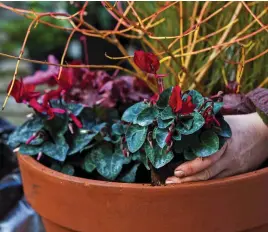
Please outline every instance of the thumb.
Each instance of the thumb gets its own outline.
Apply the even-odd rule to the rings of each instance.
[[[175,176],[180,178],[193,175],[206,169],[220,159],[220,158],[224,153],[228,145],[228,140],[224,145],[219,151],[212,155],[208,157],[204,158],[197,158],[191,161],[186,162],[182,164],[176,168],[174,174]]]

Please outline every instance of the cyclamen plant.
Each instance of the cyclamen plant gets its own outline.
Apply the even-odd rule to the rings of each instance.
[[[156,184],[161,183],[161,178],[157,177],[157,171],[154,169],[160,169],[172,161],[185,160],[191,160],[200,157],[207,157],[218,151],[223,145],[227,138],[231,138],[231,129],[219,111],[224,104],[221,102],[215,102],[208,98],[202,96],[199,92],[192,90],[182,93],[181,88],[176,86],[163,90],[163,76],[156,73],[159,67],[159,62],[156,56],[151,53],[147,53],[140,51],[135,53],[134,58],[135,63],[144,71],[155,75],[158,80],[159,94],[154,95],[150,100],[137,103],[126,110],[122,117],[122,121],[128,125],[124,127],[120,126],[124,142],[123,146],[124,154],[142,162],[146,168],[152,172],[152,181]]]
[[[64,71],[60,79],[56,79],[57,89],[48,91],[43,94],[35,91],[35,86],[30,84],[24,84],[22,80],[15,82],[15,87],[11,94],[18,103],[25,103],[34,109],[35,113],[29,120],[15,131],[9,138],[9,145],[14,148],[18,148],[21,154],[36,156],[40,162],[56,170],[67,174],[105,180],[124,182],[145,181],[136,179],[138,171],[143,175],[151,173],[151,183],[160,185],[163,181],[161,170],[169,165],[198,157],[207,157],[218,151],[231,134],[230,128],[219,111],[224,103],[204,97],[198,92],[194,90],[182,92],[179,86],[164,89],[163,80],[165,75],[157,74],[160,64],[158,59],[154,54],[141,51],[136,51],[134,55],[134,62],[141,70],[156,78],[158,85],[158,93],[137,103],[126,109],[121,118],[118,114],[109,115],[109,120],[102,120],[103,111],[100,111],[99,106],[81,104],[75,99],[70,98],[70,93],[76,81]],[[113,112],[109,110],[105,113]]]

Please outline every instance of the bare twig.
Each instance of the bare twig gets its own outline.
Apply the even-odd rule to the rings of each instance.
[[[237,74],[236,81],[238,85],[237,92],[238,93],[239,93],[241,84],[241,80],[244,69],[245,63],[245,49],[242,45],[241,50],[241,58],[239,64],[238,63]]]
[[[80,22],[76,28],[75,26],[69,36],[65,46],[63,54],[61,60],[61,65],[64,63],[64,61],[69,45],[72,38],[74,34],[77,30],[83,23],[84,22],[83,18],[85,10],[88,4],[88,2],[85,2],[83,6],[81,11],[80,12]],[[61,77],[61,75],[63,67],[61,66],[60,69],[59,70],[58,79],[62,78]]]
[[[247,5],[243,0],[242,3],[244,6],[252,16],[258,23],[261,27],[265,27],[265,25],[260,21],[258,17],[256,17],[256,16]],[[268,33],[268,29],[265,28],[265,29]]]
[[[17,72],[18,72],[18,68],[20,63],[20,61],[24,52],[25,47],[27,42],[27,40],[30,34],[30,32],[32,28],[41,16],[37,16],[36,19],[32,21],[28,27],[23,43],[20,52],[18,59],[17,57],[17,62],[11,84],[6,97],[2,106],[2,110],[4,110],[5,107],[12,91],[13,89],[16,78]],[[46,14],[42,15],[45,16],[45,15]]]
[[[80,65],[64,64],[60,65],[62,64],[48,63],[50,62],[36,60],[24,58],[20,58],[21,61],[24,61],[32,63],[48,65],[56,66],[60,67],[73,68],[83,68],[100,69],[118,69],[130,74],[130,75],[134,76],[137,75],[136,73],[124,68],[120,66],[114,65]],[[20,57],[9,55],[4,53],[0,53],[0,56],[2,56],[4,57],[18,60],[19,58]]]
[[[199,28],[201,27],[197,27],[196,32],[195,30],[192,46],[188,49],[187,53],[191,53],[193,50],[195,46],[199,31]],[[198,22],[199,24],[202,20],[203,16],[205,13],[206,9],[208,6],[209,2],[205,2],[205,3],[202,9],[199,17]],[[185,63],[185,67],[188,68],[192,56],[187,56],[186,59]],[[186,75],[184,73],[182,76],[180,85],[183,87]]]
[[[211,65],[214,59],[219,55],[220,51],[220,49],[215,49],[210,56],[206,64],[203,66],[201,71],[195,79],[196,82],[199,83],[200,83],[204,76],[207,71]],[[221,45],[219,48],[221,47],[223,43],[227,37],[232,27],[228,27],[218,42],[218,46]],[[239,2],[234,13],[234,14],[231,19],[230,22],[234,21],[237,17],[242,7],[242,4]],[[195,88],[196,84],[194,83],[190,86],[190,90],[191,89]],[[215,47],[218,48],[217,46]]]
[[[264,87],[266,85],[268,85],[268,78],[267,76],[259,86],[259,88]]]

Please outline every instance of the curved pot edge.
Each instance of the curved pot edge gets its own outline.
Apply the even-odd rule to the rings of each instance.
[[[149,184],[135,183],[122,183],[116,182],[102,181],[71,176],[58,172],[47,167],[43,165],[31,157],[32,156],[24,155],[18,153],[18,159],[25,163],[29,165],[38,172],[41,172],[45,174],[53,177],[63,181],[71,182],[79,184],[100,186],[114,188],[121,188],[138,189],[143,188],[155,190],[165,190],[177,188],[177,189],[184,188],[213,187],[213,186],[217,187],[219,185],[230,183],[234,184],[246,180],[255,179],[259,177],[259,176],[268,175],[268,167],[246,173],[220,179],[211,180],[203,181],[192,183],[187,183],[171,185],[163,186],[153,186]]]

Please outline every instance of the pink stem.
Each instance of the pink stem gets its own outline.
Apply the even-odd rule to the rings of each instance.
[[[31,143],[34,139],[38,137],[38,133],[34,133],[26,142],[27,145]]]
[[[104,1],[101,1],[101,4],[105,7],[112,17],[116,19],[118,21],[120,21],[119,17],[117,17],[117,15],[113,13],[110,9],[107,8]],[[130,25],[124,21],[121,22],[124,26],[129,27]]]
[[[160,95],[163,91],[164,89],[164,87],[163,78],[158,76],[157,75],[156,73],[155,76],[157,78],[158,90]]]
[[[81,36],[80,39],[81,43],[82,42],[84,50],[85,58],[86,65],[90,64],[89,63],[88,49],[87,44],[86,37],[85,36]]]
[[[42,152],[39,152],[37,157],[37,161],[39,161],[40,160],[42,156]]]
[[[117,7],[118,11],[122,14],[124,13],[123,10],[121,3],[123,2],[117,1]]]

